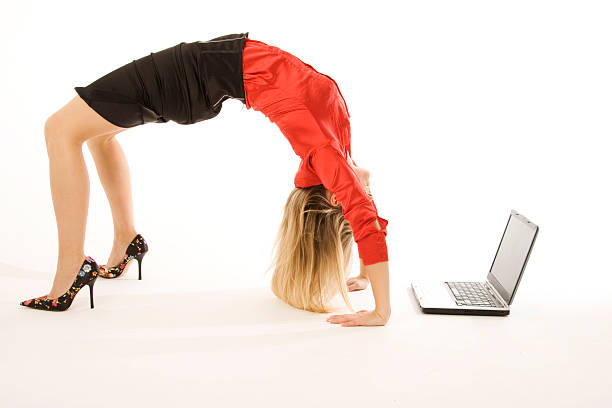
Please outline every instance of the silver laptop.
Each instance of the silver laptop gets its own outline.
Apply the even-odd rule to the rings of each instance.
[[[430,282],[424,281],[412,283],[412,288],[423,312],[427,313],[448,314],[495,315],[507,315],[528,260],[539,230],[538,226],[512,209],[503,234],[503,235],[485,282]]]

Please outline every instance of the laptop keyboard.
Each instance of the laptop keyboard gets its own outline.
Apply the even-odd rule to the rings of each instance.
[[[481,282],[446,282],[455,297],[457,305],[462,306],[473,306],[496,307],[501,307]]]

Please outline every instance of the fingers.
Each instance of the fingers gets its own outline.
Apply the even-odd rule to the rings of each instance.
[[[346,322],[352,319],[349,317],[353,315],[347,314],[343,314],[345,315],[334,315],[327,318],[327,321],[331,323],[338,324]]]
[[[367,312],[367,310],[361,310],[354,314],[349,314],[335,315],[331,316],[326,319],[329,323],[336,324],[340,324],[343,326],[354,326],[362,324],[362,314]]]
[[[352,291],[361,290],[365,289],[366,286],[361,279],[354,277],[353,278],[349,278],[346,282],[348,291]]]
[[[347,287],[348,291],[350,291],[359,290],[360,288],[357,280],[355,279],[357,278],[351,278],[347,280]]]

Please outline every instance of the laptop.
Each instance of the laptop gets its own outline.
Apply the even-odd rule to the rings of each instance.
[[[538,226],[514,210],[511,210],[506,226],[489,272],[484,282],[431,282],[425,281],[413,282],[411,286],[423,312],[427,313],[444,314],[495,315],[505,316],[509,314],[511,304],[524,271],[539,230]]]

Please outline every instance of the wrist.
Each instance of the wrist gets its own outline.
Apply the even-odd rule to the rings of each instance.
[[[391,312],[391,310],[390,306],[388,306],[383,308],[381,307],[376,307],[374,311],[381,319],[385,321],[385,322],[389,320]]]

